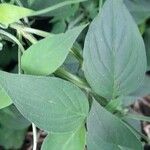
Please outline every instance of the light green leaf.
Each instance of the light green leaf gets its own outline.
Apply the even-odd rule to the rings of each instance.
[[[10,105],[11,103],[12,105],[12,102],[10,98],[2,87],[0,85],[0,109],[1,109]]]
[[[84,150],[85,144],[86,132],[85,127],[82,126],[82,129],[81,127],[76,129],[76,130],[71,133],[63,134],[49,134],[44,141],[43,145],[42,146],[42,150],[59,150],[57,149],[62,150]]]
[[[89,110],[89,106],[88,101],[85,95],[79,88],[72,84],[68,82],[58,78],[50,77],[44,77],[25,75],[21,75],[11,74],[3,72],[0,72],[0,83],[7,92],[18,109],[26,118],[33,122],[39,127],[45,130],[52,132],[62,133],[66,132],[70,132],[76,129],[79,125],[83,124]]]
[[[22,68],[26,73],[40,75],[48,75],[54,72],[62,65],[66,58],[73,44],[80,33],[85,27],[85,25],[83,25],[75,28],[64,33],[52,36],[46,38],[33,45],[26,51],[25,52],[22,57]]]
[[[88,142],[88,147],[90,147],[90,149],[88,150],[94,150],[93,145],[95,147],[99,147],[99,149],[108,150],[112,149],[113,150],[117,150],[123,149],[120,147],[123,147],[127,149],[136,150],[142,150],[142,145],[141,143],[129,128],[118,118],[107,111],[102,107],[95,101],[94,101],[92,106],[90,114],[88,119],[87,126],[88,130],[88,134],[89,138],[92,142]],[[108,142],[108,146],[107,144]]]
[[[1,3],[0,6],[0,23],[5,26],[7,27],[9,24],[16,22],[20,19],[27,16],[31,15],[34,11],[33,10],[22,7],[17,6],[6,3]]]
[[[137,89],[143,80],[146,69],[146,59],[145,48],[143,40],[136,24],[129,13],[122,0],[107,0],[105,3],[101,12],[95,19],[90,26],[88,33],[86,37],[84,49],[84,62],[83,67],[85,75],[89,83],[95,92],[100,95],[108,99],[114,99],[118,96],[123,95],[127,95]]]

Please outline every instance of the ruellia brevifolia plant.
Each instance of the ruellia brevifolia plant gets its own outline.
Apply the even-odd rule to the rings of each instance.
[[[33,130],[33,150],[37,150],[37,139],[36,128],[42,129],[48,134],[42,145],[42,150],[143,150],[142,138],[146,143],[150,142],[148,138],[132,124],[138,120],[150,121],[149,117],[138,115],[129,108],[130,104],[134,102],[138,97],[142,97],[150,93],[143,88],[149,83],[149,78],[145,73],[147,69],[147,62],[145,46],[140,32],[137,23],[130,13],[125,1],[121,0],[112,0],[100,1],[99,12],[97,16],[93,19],[92,23],[82,22],[77,26],[71,25],[64,33],[55,34],[30,27],[30,22],[34,21],[34,16],[43,15],[47,13],[57,13],[56,9],[61,9],[62,14],[64,7],[77,5],[84,0],[68,0],[55,3],[47,8],[35,11],[29,7],[26,8],[21,5],[25,3],[17,0],[18,4],[13,1],[7,3],[3,1],[0,4],[0,21],[1,27],[0,31],[1,39],[1,50],[3,45],[2,42],[7,41],[18,45],[18,74],[0,71],[0,109],[10,106],[14,109],[16,107],[19,111],[17,117],[21,118],[18,124],[22,124],[20,128],[26,128],[32,124]],[[66,66],[66,57],[72,56],[70,62],[76,60],[78,65],[76,70],[75,65],[70,68],[74,71],[70,71]],[[83,37],[83,30],[87,33],[85,39],[82,37],[82,41],[77,37],[81,34]],[[28,6],[39,2],[34,0],[28,0]],[[83,52],[81,45],[84,43]]]

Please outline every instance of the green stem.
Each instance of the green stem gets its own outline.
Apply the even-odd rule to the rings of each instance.
[[[150,122],[150,117],[137,114],[136,116],[136,114],[132,114],[129,113],[123,117],[126,118],[137,120],[140,121],[138,120],[143,121]]]
[[[18,48],[18,74],[21,74],[22,73],[21,64],[21,51],[19,47]],[[20,32],[17,32],[17,35],[20,40],[21,40],[21,36]]]
[[[0,29],[0,34],[1,34],[9,38],[16,43],[19,47],[22,53],[26,50],[24,48],[18,39],[16,37],[9,33],[5,31]]]
[[[23,37],[27,39],[33,44],[37,43],[37,40],[33,37],[35,36],[31,36],[33,35],[28,33],[21,31],[23,32],[21,32]]]
[[[69,1],[65,1],[57,4],[53,6],[51,6],[47,8],[37,11],[36,11],[29,16],[35,16],[44,14],[50,12],[54,10],[62,7],[68,5],[77,3],[85,1],[86,0],[67,0]]]
[[[99,8],[100,12],[103,6],[103,0],[99,0]]]
[[[37,150],[37,132],[36,127],[34,123],[32,123],[33,137],[33,150]],[[18,73],[19,75],[22,74],[21,63],[21,52],[19,47],[18,50]],[[17,35],[19,39],[20,41],[21,39],[21,34],[23,34],[19,31],[17,31]]]
[[[107,100],[103,98],[102,98],[93,92],[91,88],[89,86],[86,81],[83,80],[77,76],[74,75],[67,71],[63,69],[58,69],[54,74],[57,76],[67,80],[73,83],[82,89],[83,89],[88,92],[93,94],[95,98],[95,99],[99,99],[99,101],[102,105],[106,105],[107,104]],[[32,36],[29,38],[28,39],[29,41],[34,44],[35,43],[38,41]],[[74,49],[74,53],[76,53],[76,55],[79,55],[77,56],[81,58],[79,59],[83,59],[81,55],[80,57],[81,54]],[[32,39],[33,38],[35,39]]]
[[[30,28],[20,24],[14,23],[15,24],[11,24],[10,27],[16,30],[18,30],[22,32],[24,37],[33,43],[33,44],[37,42],[37,41],[33,36],[28,34],[29,33],[35,34],[42,37],[52,36],[55,34],[51,34],[51,33],[36,29]],[[74,47],[73,47],[70,52],[73,54],[80,63],[82,66],[83,60],[83,58],[79,51]]]
[[[83,62],[83,58],[79,51],[79,50],[74,47],[73,47],[70,52],[74,55],[74,56],[79,62],[82,67]]]
[[[85,81],[78,77],[65,70],[66,69],[59,68],[54,74],[57,76],[67,80],[73,83],[82,89],[86,90],[87,92],[91,92],[91,89]]]
[[[43,37],[46,37],[51,35],[52,36],[55,34],[51,34],[51,33],[36,29],[25,26],[21,24],[15,23],[14,23],[10,25],[10,27],[16,30],[18,30],[33,34]]]
[[[37,131],[36,127],[34,123],[32,123],[33,137],[33,150],[37,150]]]

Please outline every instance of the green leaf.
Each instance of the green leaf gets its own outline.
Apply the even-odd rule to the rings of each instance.
[[[30,122],[23,117],[14,105],[12,105],[10,106],[0,110],[0,123],[1,125],[6,127],[7,129],[16,130],[20,130],[28,128],[31,124]]]
[[[147,71],[149,71],[150,69],[150,29],[149,27],[146,31],[144,38],[146,50],[147,60]]]
[[[81,26],[80,26],[68,31],[65,33],[60,34],[48,37],[31,46],[27,51],[25,51],[22,57],[22,68],[26,73],[40,75],[48,75],[54,72],[62,65],[66,58],[73,44],[80,33],[85,27],[85,25]]]
[[[146,59],[145,48],[144,43],[137,26],[133,20],[127,9],[121,0],[107,0],[105,3],[101,12],[95,19],[90,26],[89,30],[86,37],[83,56],[84,56],[84,62],[83,67],[85,75],[89,83],[95,92],[100,95],[108,99],[114,99],[118,96],[123,95],[127,95],[137,89],[143,80],[146,69]]]
[[[53,16],[58,19],[67,19],[65,18],[70,17],[74,15],[77,10],[79,5],[78,4],[74,4],[70,5],[72,4],[68,2],[74,2],[74,3],[78,1],[76,0],[44,0],[44,4],[43,1],[39,0],[28,0],[28,2],[23,0],[20,1],[25,5],[23,6],[25,6],[29,8],[37,11],[40,10],[44,9],[48,7],[52,7],[57,4],[59,5],[60,4],[65,4],[68,6],[62,6],[61,8],[57,9],[54,10],[45,14],[42,15],[47,16]],[[82,0],[81,1],[79,0],[78,3],[82,1]]]
[[[144,80],[139,88],[133,92],[126,96],[120,96],[123,98],[120,98],[124,100],[123,101],[124,106],[128,106],[135,102],[137,100],[144,97],[149,95],[150,93],[150,78],[147,74],[144,79]]]
[[[1,3],[0,6],[0,13],[1,11],[0,16],[0,23],[5,26],[7,27],[9,24],[16,22],[20,19],[27,16],[31,15],[34,11],[26,8],[13,5],[6,3]]]
[[[88,142],[88,146],[90,149],[88,150],[94,150],[94,147],[105,150],[110,150],[110,149],[114,150],[118,150],[122,149],[119,147],[123,147],[127,149],[136,150],[142,150],[142,145],[141,143],[129,128],[118,118],[107,111],[102,107],[95,101],[94,101],[92,106],[90,114],[88,120],[87,124],[89,140],[90,138],[91,142]],[[108,146],[107,144],[108,142]]]
[[[82,126],[82,129],[81,127],[76,129],[76,130],[71,133],[63,134],[49,134],[44,141],[43,145],[42,146],[42,150],[51,150],[49,149],[55,150],[59,150],[57,149],[62,150],[84,150],[85,144],[86,132],[85,127]]]
[[[11,74],[3,72],[0,72],[0,83],[7,92],[18,109],[26,118],[33,122],[39,127],[45,130],[52,132],[62,133],[66,132],[70,132],[76,129],[79,125],[83,124],[84,121],[87,115],[89,110],[89,106],[88,101],[85,95],[79,88],[72,84],[68,82],[58,78],[50,77],[44,77],[25,75],[21,75]]]
[[[148,0],[124,0],[124,2],[128,8],[133,17],[137,23],[137,24],[141,24],[142,23],[147,19],[150,17],[150,1]]]
[[[4,126],[1,126],[0,129],[0,145],[4,147],[5,150],[11,149],[12,150],[22,149],[21,148],[25,138],[26,133],[26,129],[21,130],[17,130],[9,129]]]
[[[12,104],[12,102],[10,98],[2,87],[0,85],[0,109],[1,109],[8,106]]]

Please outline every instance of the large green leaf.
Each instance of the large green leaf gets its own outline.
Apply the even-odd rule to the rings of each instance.
[[[48,75],[54,72],[55,71],[62,65],[66,58],[73,44],[80,33],[85,27],[85,25],[81,26],[80,26],[68,31],[65,33],[60,34],[48,37],[31,46],[27,51],[25,51],[22,57],[22,69],[27,73],[31,74],[44,75]]]
[[[8,26],[10,24],[15,22],[24,17],[31,15],[34,11],[29,9],[13,5],[6,3],[1,3],[0,6],[0,24],[5,25],[3,26]]]
[[[140,142],[130,129],[118,118],[107,111],[102,107],[95,101],[94,101],[92,106],[90,114],[88,120],[87,125],[88,131],[88,135],[90,140],[88,143],[89,150],[94,150],[94,148],[98,148],[104,150],[110,150],[110,149],[114,150],[118,150],[122,149],[119,147],[125,147],[125,149],[138,150],[142,150],[142,145]]]
[[[10,98],[2,87],[0,85],[0,109],[1,109],[10,105],[11,103],[12,105],[12,102]]]
[[[7,92],[18,109],[26,118],[33,122],[39,127],[43,129],[48,131],[62,133],[66,132],[70,132],[76,129],[79,125],[83,124],[84,121],[88,113],[89,107],[88,101],[86,97],[82,91],[74,85],[68,82],[58,78],[50,77],[44,77],[25,75],[21,75],[11,74],[3,72],[0,72],[0,83]]]
[[[49,134],[44,141],[43,145],[42,146],[42,150],[59,150],[57,149],[62,150],[84,150],[85,145],[85,141],[86,133],[85,127],[82,126],[82,129],[81,127],[76,129],[76,130],[71,133],[63,134]]]
[[[95,19],[90,26],[89,30],[86,37],[84,49],[84,62],[83,67],[85,75],[89,83],[95,92],[100,95],[108,99],[113,99],[118,96],[122,95],[126,95],[130,93],[135,90],[136,90],[143,80],[146,69],[146,59],[145,48],[144,43],[137,26],[133,20],[127,9],[121,0],[107,0],[105,3],[101,12]]]
[[[140,24],[144,22],[144,21],[150,17],[150,1],[148,0],[124,0],[124,2],[128,8],[135,20],[138,24]]]

